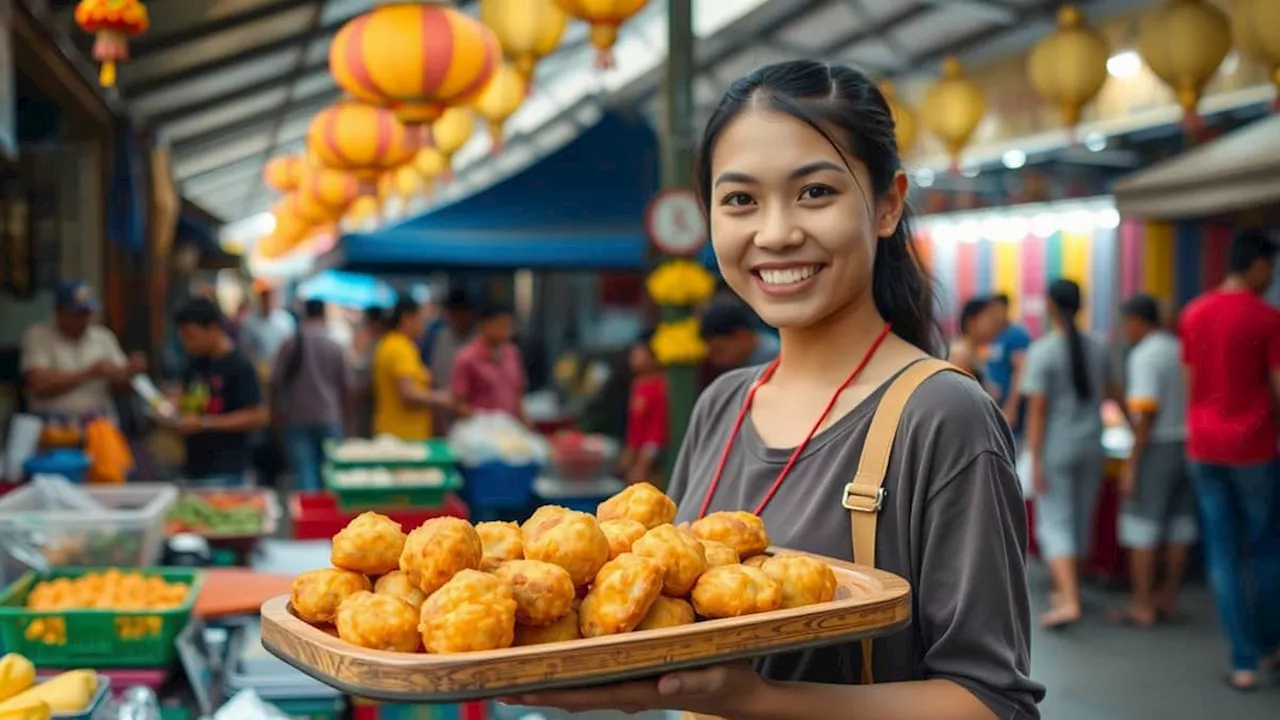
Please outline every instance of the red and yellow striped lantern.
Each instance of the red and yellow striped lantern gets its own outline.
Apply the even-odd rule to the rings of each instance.
[[[336,218],[343,214],[347,207],[360,195],[360,183],[351,173],[320,166],[307,167],[297,187],[298,195],[331,210],[331,218]]]
[[[308,226],[333,222],[342,212],[320,202],[312,196],[305,196],[296,191],[284,196],[277,204],[276,219],[279,226],[281,216],[295,218]]]
[[[80,0],[74,12],[74,20],[84,31],[95,35],[95,42],[92,51],[93,58],[102,64],[99,78],[101,87],[113,87],[116,82],[116,64],[129,59],[128,37],[145,33],[149,28],[149,14],[145,5],[139,0]]]
[[[531,89],[533,84],[535,67],[539,59],[554,52],[560,42],[568,23],[568,15],[552,0],[480,0],[480,15],[482,22],[492,30],[499,41],[503,52]]]
[[[502,147],[505,123],[522,105],[527,93],[527,84],[518,71],[510,64],[503,64],[473,103],[473,107],[485,120],[490,132],[494,152],[500,151]]]
[[[612,68],[614,64],[612,49],[617,39],[619,26],[642,10],[649,0],[555,0],[556,4],[569,15],[590,24],[590,41],[597,49],[596,66],[602,69]]]
[[[339,31],[331,45],[329,58],[330,70],[337,84],[357,99],[391,109],[405,125],[423,126],[439,118],[446,107],[467,101],[482,90],[501,61],[501,46],[491,30],[467,14],[442,4],[396,2],[377,7],[347,24]]]
[[[303,158],[296,156],[284,156],[271,159],[263,168],[263,182],[265,186],[274,191],[284,193],[297,189],[301,177],[307,163]]]
[[[307,140],[308,148],[321,166],[350,173],[361,182],[360,193],[374,194],[377,180],[382,173],[411,161],[418,147],[407,130],[389,110],[354,101],[344,101],[322,111],[313,120],[308,131]]]

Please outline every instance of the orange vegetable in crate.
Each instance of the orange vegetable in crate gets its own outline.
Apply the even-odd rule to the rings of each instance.
[[[96,36],[93,52],[94,59],[102,63],[100,74],[100,84],[104,87],[113,87],[116,81],[116,64],[129,58],[128,37],[145,33],[149,27],[149,16],[145,5],[139,0],[81,0],[77,6],[74,15],[76,22],[83,30]]]
[[[99,483],[122,484],[126,481],[127,475],[134,467],[134,458],[122,433],[107,419],[98,419],[91,422],[86,429],[85,438],[86,449],[91,461],[89,478],[91,482]]]

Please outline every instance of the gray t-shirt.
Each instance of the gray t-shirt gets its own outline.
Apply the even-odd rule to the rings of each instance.
[[[1083,448],[1100,448],[1103,428],[1101,405],[1107,386],[1113,380],[1114,368],[1104,344],[1086,332],[1081,335],[1090,382],[1090,396],[1084,400],[1077,398],[1073,383],[1068,338],[1062,332],[1054,332],[1035,341],[1028,351],[1022,384],[1022,395],[1027,396],[1043,395],[1047,404],[1045,437],[1052,439],[1045,449],[1060,448],[1071,454]]]
[[[285,377],[296,348],[297,338],[290,338],[283,343],[272,365],[271,387],[282,421],[287,425],[341,425],[344,419],[346,403],[356,387],[351,364],[342,348],[329,337],[324,326],[304,325],[302,329],[303,339],[301,363],[296,376],[292,378]]]
[[[1030,612],[1025,575],[1026,511],[1014,467],[1013,439],[997,405],[974,381],[952,372],[933,377],[917,389],[904,410],[884,486],[888,494],[877,529],[877,567],[906,578],[912,586],[912,626],[875,641],[874,676],[877,683],[945,678],[966,687],[1001,719],[1035,720],[1044,688],[1029,678]],[[872,416],[887,384],[814,438],[762,516],[775,545],[852,560],[850,515],[841,505],[843,487],[853,479]],[[695,520],[748,389],[762,369],[746,368],[721,375],[699,398],[673,473],[670,494],[680,506],[678,522]],[[750,421],[744,423],[709,511],[753,509],[777,477],[793,450],[766,447]],[[857,644],[766,657],[760,671],[771,679],[846,684],[857,683],[862,667]]]
[[[1128,358],[1126,401],[1131,411],[1156,412],[1150,434],[1152,441],[1162,443],[1180,443],[1186,441],[1186,384],[1181,358],[1181,343],[1174,335],[1164,331],[1156,331],[1148,334],[1133,347]]]

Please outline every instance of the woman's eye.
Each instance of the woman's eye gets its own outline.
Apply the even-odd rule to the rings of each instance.
[[[753,201],[752,198],[744,193],[736,192],[738,193],[731,193],[722,198],[721,204],[726,206],[735,207],[741,207],[750,205]]]
[[[803,188],[800,197],[801,200],[817,200],[834,194],[834,190],[828,186],[820,185],[814,185]]]

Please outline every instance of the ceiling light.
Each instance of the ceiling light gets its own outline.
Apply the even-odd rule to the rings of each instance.
[[[1084,139],[1084,146],[1089,150],[1093,152],[1099,152],[1107,148],[1108,142],[1108,138],[1104,133],[1098,132],[1091,132]]]
[[[1005,167],[1009,169],[1017,169],[1023,167],[1027,161],[1026,153],[1017,149],[1006,151],[1003,156],[1002,161]]]
[[[1141,56],[1135,51],[1127,49],[1110,57],[1107,62],[1108,73],[1113,77],[1121,79],[1133,77],[1141,70],[1142,64]]]
[[[935,173],[930,169],[926,168],[922,168],[915,173],[915,183],[920,187],[927,188],[933,186],[935,179]]]
[[[961,175],[966,178],[972,179],[977,177],[980,173],[980,167],[976,165],[969,165],[961,168]]]

